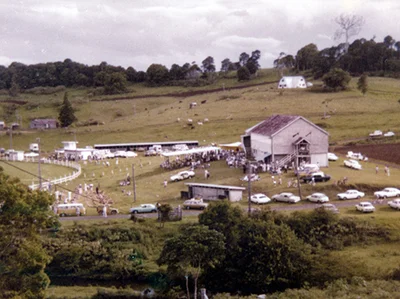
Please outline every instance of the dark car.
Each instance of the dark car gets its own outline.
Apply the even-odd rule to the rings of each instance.
[[[331,178],[330,176],[325,174],[322,172],[318,172],[305,176],[304,176],[299,179],[301,180],[305,183],[309,183],[313,181],[316,182],[326,182],[330,180]]]

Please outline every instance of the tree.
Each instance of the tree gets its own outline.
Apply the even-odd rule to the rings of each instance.
[[[127,92],[127,86],[126,88],[127,82],[126,77],[124,73],[117,72],[110,74],[106,74],[104,84],[104,93],[107,94],[119,94]]]
[[[335,17],[335,22],[339,25],[339,29],[337,29],[334,36],[335,40],[341,39],[340,38],[344,35],[345,37],[346,51],[346,53],[349,45],[349,38],[353,36],[356,36],[361,30],[365,22],[363,17],[354,15],[341,14],[341,15],[336,18]]]
[[[215,72],[216,69],[214,63],[214,58],[210,56],[207,57],[207,58],[202,61],[202,67],[203,73],[208,74],[206,73],[211,73]]]
[[[151,64],[147,70],[146,72],[146,76],[147,82],[151,85],[161,85],[165,84],[168,80],[168,70],[164,65],[156,64]]]
[[[46,265],[51,260],[42,246],[39,232],[44,229],[51,227],[58,226],[59,224],[55,217],[51,212],[49,208],[54,200],[49,193],[38,191],[31,191],[17,179],[13,179],[3,173],[3,169],[0,166],[0,230],[1,234],[0,243],[0,286],[2,298],[44,298],[46,289],[50,282],[48,277],[44,271]]]
[[[318,49],[316,45],[311,43],[305,46],[298,51],[296,55],[296,66],[298,71],[302,71],[312,69],[315,63],[315,60],[318,54]]]
[[[239,81],[246,81],[250,79],[250,74],[251,76],[249,69],[245,66],[241,66],[237,71],[238,82]]]
[[[194,298],[197,299],[197,291],[198,279],[204,270],[215,267],[224,257],[224,236],[220,233],[205,226],[201,225],[194,225],[181,227],[179,234],[165,241],[165,243],[157,263],[160,265],[168,265],[167,271],[171,274],[177,275],[182,274],[186,276],[192,275],[194,279]]]
[[[128,82],[137,82],[137,71],[132,67],[128,67],[126,71],[126,78]]]
[[[230,69],[232,63],[231,63],[230,59],[226,58],[222,61],[221,62],[221,70],[219,71],[224,72],[228,72]]]
[[[67,127],[77,120],[77,119],[74,114],[74,111],[71,104],[68,99],[68,94],[69,93],[65,92],[63,102],[61,106],[58,119],[59,119],[61,127]]]
[[[334,90],[335,91],[338,89],[342,89],[342,90],[346,89],[351,79],[351,77],[348,72],[338,68],[335,68],[323,76],[322,80],[326,86]]]
[[[366,73],[365,73],[361,75],[357,83],[357,89],[360,90],[364,96],[368,89],[368,84],[367,79],[368,77]]]
[[[244,52],[240,54],[239,58],[239,62],[241,66],[245,66],[250,57],[247,53]]]

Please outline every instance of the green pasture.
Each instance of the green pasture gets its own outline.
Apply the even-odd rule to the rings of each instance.
[[[301,115],[320,125],[330,133],[330,142],[333,143],[351,139],[365,137],[375,129],[392,130],[399,134],[400,110],[398,85],[400,80],[384,78],[369,78],[370,89],[364,97],[355,87],[357,79],[353,77],[350,90],[336,93],[322,92],[318,81],[314,83],[314,87],[306,90],[278,90],[275,84],[267,84],[240,89],[223,91],[189,97],[159,97],[95,102],[94,100],[103,98],[89,97],[84,89],[70,90],[70,99],[76,111],[78,122],[67,129],[44,131],[20,130],[13,133],[13,148],[26,151],[30,143],[40,136],[42,151],[50,152],[62,146],[61,141],[76,139],[81,147],[98,143],[140,142],[145,141],[196,140],[203,144],[238,141],[246,129],[273,114],[294,114]],[[30,119],[41,117],[58,117],[57,105],[62,102],[63,92],[52,95],[21,95],[19,99],[30,102],[17,108],[18,114],[22,117],[23,128],[28,127]],[[164,94],[184,91],[177,87],[149,88],[137,85],[139,95]],[[0,142],[4,147],[8,147],[10,139],[3,130],[0,136]],[[80,123],[93,119],[105,125],[79,126]],[[259,82],[267,82],[272,79],[270,75],[260,76]],[[193,119],[194,129],[187,127],[187,118]],[[189,109],[190,102],[198,102],[198,107]],[[135,92],[124,96],[136,96]],[[202,121],[204,125],[197,125],[197,121]],[[209,90],[218,86],[208,86]],[[0,100],[6,100],[5,96],[1,96]],[[109,96],[105,98],[111,99],[116,97]],[[204,118],[210,119],[206,124]],[[323,119],[324,114],[329,117]],[[208,101],[201,105],[204,100]]]

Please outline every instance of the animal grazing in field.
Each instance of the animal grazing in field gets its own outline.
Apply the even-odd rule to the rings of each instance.
[[[207,101],[208,100],[204,100],[200,102],[202,103],[200,104],[205,104]]]
[[[210,119],[206,118],[205,117],[204,122],[208,122],[209,120]]]
[[[203,122],[197,122],[198,125],[203,125]]]
[[[177,118],[177,122],[180,122],[181,119],[179,118]]]
[[[192,119],[188,119],[187,122],[191,124],[193,121]]]
[[[189,104],[189,108],[191,109],[197,106],[197,102],[192,102]]]

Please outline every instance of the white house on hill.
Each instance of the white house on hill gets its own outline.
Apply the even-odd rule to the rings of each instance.
[[[281,78],[278,84],[278,88],[280,89],[291,88],[307,88],[308,86],[306,81],[304,77],[302,76],[285,76]]]
[[[289,165],[296,160],[296,155],[299,163],[303,162],[307,163],[318,164],[322,167],[328,166],[328,160],[327,156],[329,143],[328,142],[329,134],[324,130],[301,116],[289,115],[274,115],[269,118],[246,130],[242,138],[242,142],[246,150],[246,153],[250,153],[258,161],[263,160],[267,163],[271,163],[277,167],[281,167],[285,165]]]

